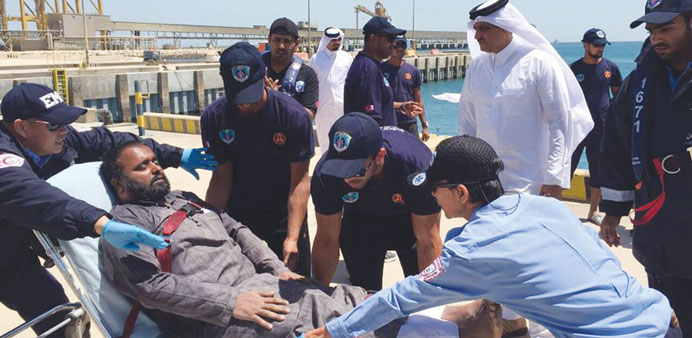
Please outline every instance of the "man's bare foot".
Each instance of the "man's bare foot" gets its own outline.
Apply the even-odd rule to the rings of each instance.
[[[455,306],[455,305],[446,306],[441,317],[441,319],[456,323],[459,329],[459,338],[500,338],[502,334],[502,308],[499,304],[490,302],[486,300],[478,300],[468,304]]]
[[[502,320],[502,338],[517,337],[528,337],[528,329],[527,322],[525,318],[521,317],[521,318],[514,320]]]

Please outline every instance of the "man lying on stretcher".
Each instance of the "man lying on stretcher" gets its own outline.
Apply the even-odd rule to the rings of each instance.
[[[111,212],[115,220],[140,225],[152,232],[162,234],[170,233],[170,257],[166,259],[167,251],[148,248],[131,251],[117,249],[104,241],[100,242],[100,252],[105,274],[122,293],[140,302],[144,311],[155,321],[167,336],[190,337],[244,337],[248,336],[295,337],[306,331],[325,325],[327,321],[347,312],[365,299],[366,291],[360,288],[346,285],[326,286],[291,272],[266,245],[247,228],[221,211],[214,210],[192,193],[178,191],[170,192],[169,183],[155,156],[148,147],[138,142],[131,142],[104,156],[101,172],[120,202]],[[470,325],[492,331],[498,326],[497,306],[480,306],[476,303],[463,315],[455,315],[460,319],[471,317]],[[403,321],[395,321],[366,337],[395,337]]]

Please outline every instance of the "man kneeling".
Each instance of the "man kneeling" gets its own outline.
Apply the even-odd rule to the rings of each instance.
[[[170,236],[170,269],[163,268],[154,249],[141,248],[137,251],[126,251],[117,249],[105,241],[100,241],[100,252],[105,274],[122,293],[140,302],[144,310],[167,336],[184,337],[240,337],[253,336],[294,337],[307,330],[324,325],[328,320],[348,311],[365,298],[366,292],[360,288],[342,285],[331,287],[311,282],[290,271],[267,246],[246,227],[222,212],[214,210],[193,194],[178,191],[170,192],[169,183],[154,154],[143,143],[133,142],[104,155],[101,172],[120,202],[111,212],[115,220],[140,225],[159,235],[174,213],[184,207],[186,212],[178,228]],[[397,325],[392,325],[373,336],[395,336],[396,331],[386,332]]]

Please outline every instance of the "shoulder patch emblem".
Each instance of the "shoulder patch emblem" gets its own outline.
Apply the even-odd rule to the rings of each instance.
[[[404,204],[404,201],[402,195],[399,193],[395,193],[392,197],[392,201],[397,204]]]
[[[351,204],[357,202],[359,198],[359,193],[357,192],[350,192],[348,193],[342,197],[343,202]]]
[[[374,105],[367,105],[365,108],[365,112],[373,112],[375,108]]]
[[[235,131],[232,129],[226,129],[219,132],[219,135],[222,141],[227,144],[231,144],[234,140],[235,136]]]
[[[416,187],[422,185],[426,180],[427,176],[425,172],[423,172],[414,176],[412,180],[411,179],[411,184]]]
[[[604,72],[604,76],[606,79],[610,79],[612,77],[612,73],[610,71],[606,71]]]
[[[585,79],[585,75],[583,74],[578,74],[577,73],[576,78],[579,82],[581,82]]]
[[[12,167],[21,167],[24,163],[24,158],[21,157],[17,155],[8,153],[3,153],[1,154],[0,155],[0,169],[2,169]]]
[[[231,71],[233,78],[237,81],[241,83],[245,82],[249,77],[250,71],[250,67],[246,65],[239,65],[232,67]]]
[[[438,257],[427,267],[418,275],[416,277],[420,280],[427,282],[431,281],[435,279],[445,272],[445,269],[442,262],[441,257]]]
[[[412,74],[408,72],[406,73],[405,74],[405,79],[407,80],[411,80],[412,78]]]
[[[305,82],[303,81],[297,81],[295,85],[296,91],[298,93],[302,93],[305,89]]]
[[[339,153],[340,153],[348,149],[349,146],[352,139],[351,135],[347,133],[342,131],[339,131],[334,134],[333,145],[335,150]]]
[[[276,132],[273,136],[273,141],[276,145],[281,146],[282,146],[286,143],[287,139],[286,135],[284,133],[280,132]]]

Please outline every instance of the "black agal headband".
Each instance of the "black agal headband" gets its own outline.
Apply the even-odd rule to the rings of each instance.
[[[470,20],[474,20],[480,16],[486,16],[491,14],[499,10],[508,4],[509,0],[490,0],[478,5],[469,11]]]

